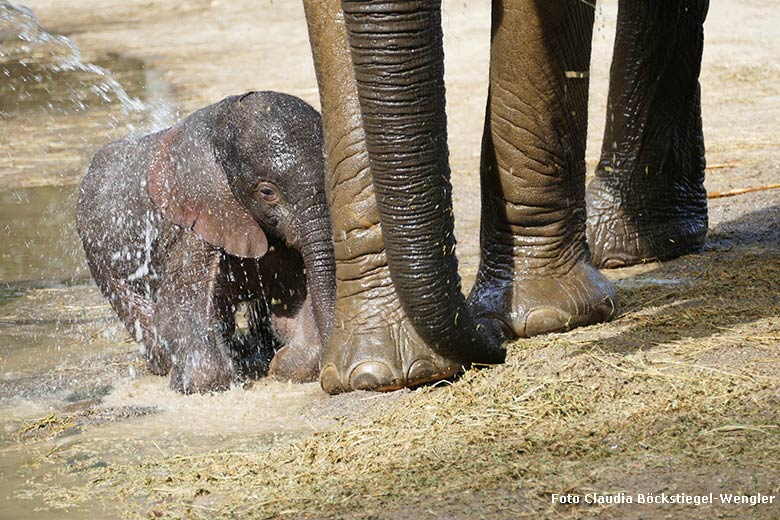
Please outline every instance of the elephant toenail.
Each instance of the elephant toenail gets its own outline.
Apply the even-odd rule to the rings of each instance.
[[[407,375],[407,384],[411,385],[420,384],[430,381],[435,378],[439,371],[430,359],[419,359],[414,361],[409,368]]]
[[[383,363],[375,362],[365,362],[355,367],[350,375],[349,381],[350,385],[353,390],[366,390],[370,391],[389,390],[396,389],[402,386],[402,382],[395,378],[388,366]]]
[[[346,392],[346,390],[341,381],[338,370],[334,364],[328,364],[321,370],[320,379],[321,388],[327,393],[331,395],[334,395]]]
[[[617,304],[614,298],[610,297],[607,297],[598,304],[596,308],[597,318],[594,322],[599,322],[608,321],[612,319],[617,313]]]
[[[626,261],[620,258],[613,257],[605,259],[602,263],[602,267],[608,269],[612,269],[626,267]]]
[[[530,311],[526,317],[525,332],[525,336],[529,337],[551,332],[558,332],[567,330],[568,326],[568,321],[559,311],[549,308],[541,308]]]

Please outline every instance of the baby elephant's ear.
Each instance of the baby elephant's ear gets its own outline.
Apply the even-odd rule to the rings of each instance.
[[[185,121],[159,134],[159,138],[147,174],[149,196],[165,217],[180,226],[192,229],[205,240],[232,255],[250,258],[258,258],[264,255],[268,248],[267,238],[262,228],[232,194],[225,172],[216,159],[210,140],[201,135],[202,129],[190,132]]]

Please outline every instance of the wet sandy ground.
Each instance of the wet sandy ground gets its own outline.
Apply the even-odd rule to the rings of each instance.
[[[73,188],[93,151],[105,140],[159,124],[231,94],[253,89],[275,89],[295,94],[319,106],[302,11],[299,1],[174,2],[114,1],[79,3],[58,0],[27,2],[47,30],[71,37],[86,58],[110,68],[132,96],[169,108],[154,116],[127,114],[110,104],[76,114],[53,114],[36,110],[18,118],[0,118],[0,383],[0,518],[28,517],[59,518],[63,511],[46,507],[46,486],[82,483],[80,460],[67,460],[72,472],[57,472],[49,455],[88,445],[101,457],[84,459],[90,464],[126,463],[151,454],[191,453],[211,449],[236,449],[248,442],[270,448],[377,413],[414,393],[325,397],[316,384],[297,386],[262,381],[215,396],[181,397],[168,391],[165,379],[150,376],[110,309],[88,279],[72,227]],[[780,183],[780,152],[777,135],[780,112],[780,18],[771,0],[719,0],[710,6],[702,78],[704,123],[709,168],[707,186],[710,192]],[[477,268],[478,195],[477,168],[486,83],[489,12],[482,1],[446,1],[444,19],[450,138],[461,271],[467,289]],[[712,200],[709,250],[699,257],[611,272],[623,294],[642,287],[677,287],[687,267],[712,262],[715,255],[731,253],[770,262],[780,262],[780,189]],[[600,146],[616,1],[609,0],[598,6],[593,62],[588,164],[594,166]],[[775,306],[749,327],[751,335],[778,339],[780,326]],[[88,502],[70,510],[69,517],[115,517],[105,505]],[[739,356],[714,359],[725,370],[740,365]],[[593,333],[586,329],[558,336],[574,341]]]

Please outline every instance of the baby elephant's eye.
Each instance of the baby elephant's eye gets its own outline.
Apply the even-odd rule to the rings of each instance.
[[[261,198],[265,201],[270,203],[279,201],[279,195],[275,188],[271,185],[266,183],[262,183],[257,187],[257,192]]]

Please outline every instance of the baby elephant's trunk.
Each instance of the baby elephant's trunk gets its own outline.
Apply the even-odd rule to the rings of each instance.
[[[331,233],[330,215],[326,203],[322,202],[307,207],[297,214],[297,227],[300,231],[299,236],[300,250],[304,263],[307,287],[320,337],[322,347],[326,346],[332,323],[335,298],[335,264],[334,251]]]

